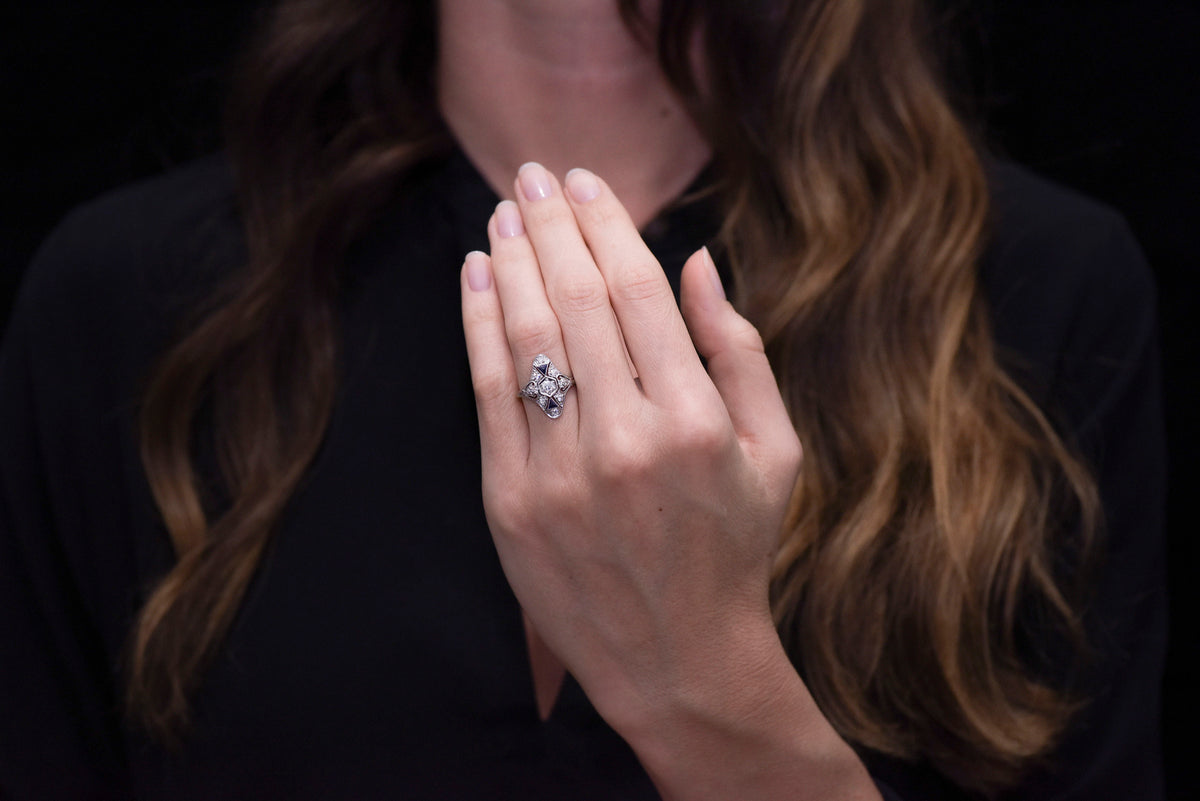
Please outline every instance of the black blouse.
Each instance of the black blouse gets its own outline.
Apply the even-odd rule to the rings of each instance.
[[[228,169],[214,158],[108,196],[72,213],[43,246],[27,277],[0,354],[0,798],[273,799],[657,799],[635,757],[569,678],[547,723],[537,716],[520,613],[496,558],[481,506],[478,437],[460,320],[458,271],[466,251],[487,248],[485,223],[497,199],[463,155],[455,153],[408,188],[350,253],[342,297],[343,375],[334,416],[316,463],[290,504],[228,640],[194,700],[195,726],[181,751],[167,752],[123,725],[119,712],[122,652],[136,609],[173,557],[138,460],[134,420],[149,369],[199,298],[245,258]],[[1000,346],[1011,369],[1096,467],[1106,510],[1106,562],[1088,617],[1098,657],[1084,680],[1093,697],[1051,763],[1035,773],[1013,798],[1154,799],[1162,797],[1158,735],[1159,687],[1166,637],[1162,523],[1164,472],[1153,282],[1138,249],[1118,214],[1008,165],[993,167],[996,228],[980,273]],[[682,262],[716,230],[703,204],[679,204],[646,228],[646,237],[676,287]],[[862,754],[886,796],[922,800],[968,798],[926,765]]]

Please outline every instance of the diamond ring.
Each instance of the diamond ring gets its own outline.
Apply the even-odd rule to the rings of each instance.
[[[566,393],[574,384],[573,379],[560,371],[546,355],[538,354],[533,360],[529,381],[520,392],[520,396],[535,402],[549,418],[555,419],[562,415]]]

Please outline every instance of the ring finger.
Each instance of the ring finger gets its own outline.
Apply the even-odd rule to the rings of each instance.
[[[566,384],[552,375],[555,369],[568,377],[571,373],[558,320],[548,300],[538,262],[526,233],[518,206],[511,201],[503,201],[497,207],[488,225],[493,271],[503,313],[506,333],[517,371],[520,387],[514,387],[514,395],[531,380],[535,359],[544,354],[552,363],[552,367],[541,366],[548,374],[539,373],[536,388],[545,381]],[[562,391],[551,394],[551,387],[547,385],[547,390],[540,393],[541,404],[526,400],[525,405],[532,433],[537,427],[552,426],[556,440],[569,432],[573,440],[577,434],[577,416],[570,401]]]

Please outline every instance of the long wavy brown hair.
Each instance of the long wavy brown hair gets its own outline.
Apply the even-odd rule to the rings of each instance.
[[[1038,408],[998,363],[975,266],[987,234],[988,190],[977,151],[940,84],[920,0],[662,0],[656,21],[640,17],[637,0],[613,0],[642,34],[713,145],[724,222],[718,238],[734,273],[736,303],[760,329],[806,453],[774,569],[772,600],[781,634],[823,711],[848,742],[900,758],[928,760],[960,785],[989,794],[1010,785],[1054,744],[1075,704],[1022,654],[1027,620],[1058,627],[1082,643],[1076,597],[1068,591],[1053,554],[1086,554],[1098,507],[1093,482]],[[144,727],[168,741],[186,729],[190,695],[226,636],[282,511],[320,446],[334,402],[338,378],[337,285],[343,253],[384,204],[423,168],[455,147],[435,104],[435,0],[287,0],[275,9],[246,59],[231,107],[230,141],[249,253],[248,263],[217,294],[155,369],[142,410],[142,456],[153,493],[179,558],[142,609],[130,642],[128,706]],[[209,437],[222,480],[216,493],[203,483],[196,450]],[[694,63],[695,37],[703,37],[702,64]]]

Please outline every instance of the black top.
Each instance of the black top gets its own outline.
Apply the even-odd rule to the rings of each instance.
[[[195,699],[195,729],[181,752],[170,754],[121,726],[119,658],[136,609],[172,557],[137,458],[135,415],[144,378],[189,308],[244,257],[228,171],[216,158],[111,195],[74,212],[46,242],[28,275],[0,355],[0,798],[656,799],[636,759],[569,678],[548,723],[538,721],[519,609],[498,564],[482,511],[477,432],[461,327],[458,271],[466,251],[486,248],[485,223],[497,199],[460,153],[408,189],[350,254],[344,298],[344,373],[334,417],[315,465],[293,500],[222,652]],[[1108,558],[1090,614],[1098,655],[1091,681],[1096,695],[1053,760],[1015,798],[1160,799],[1158,724],[1159,680],[1166,638],[1162,543],[1164,468],[1152,279],[1118,214],[1003,164],[993,169],[996,232],[981,269],[999,344],[1022,381],[1096,466],[1106,510]],[[676,287],[683,260],[715,231],[711,215],[695,204],[678,206],[647,227],[647,238]],[[885,795],[904,799],[966,798],[930,769],[863,754]]]

